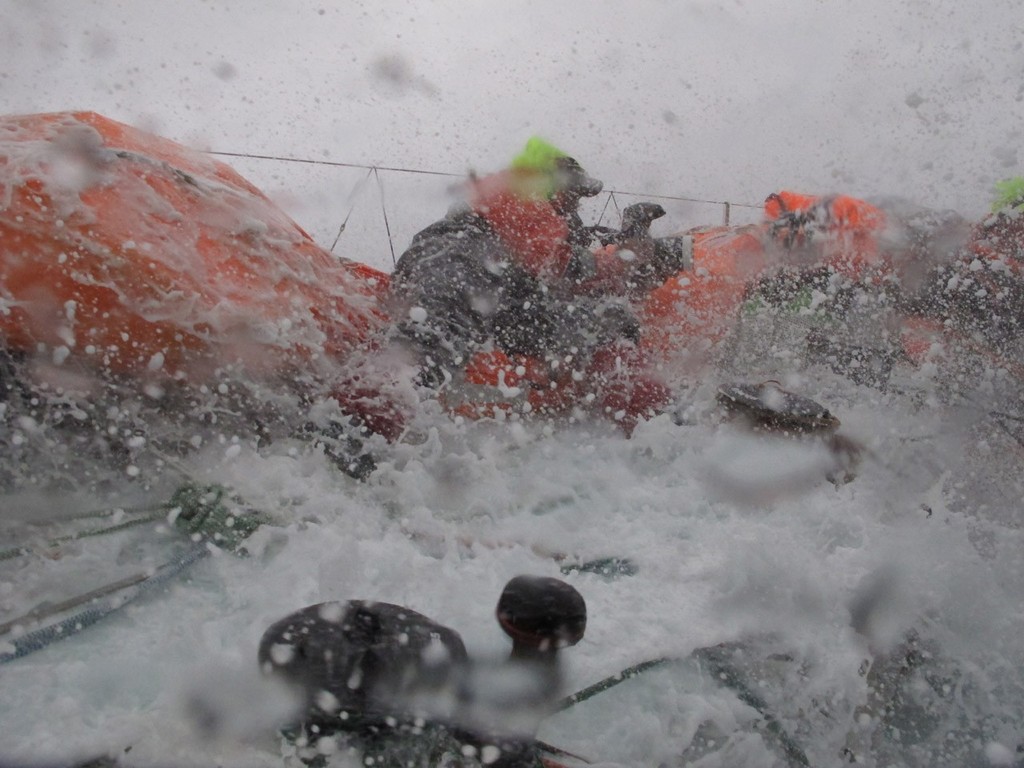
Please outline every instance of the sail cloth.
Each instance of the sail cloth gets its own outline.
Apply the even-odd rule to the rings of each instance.
[[[58,365],[69,365],[116,374],[199,379],[216,369],[234,365],[256,373],[277,374],[343,358],[387,320],[382,302],[389,276],[365,265],[329,254],[256,188],[227,165],[174,142],[88,111],[0,117],[0,340],[9,351]]]

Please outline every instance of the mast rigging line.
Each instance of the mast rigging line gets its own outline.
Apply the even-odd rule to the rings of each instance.
[[[395,166],[376,165],[275,155],[211,150],[206,153],[215,156],[243,158],[324,166],[361,169],[376,172],[382,171],[454,178],[466,178],[468,174]],[[669,200],[683,202],[689,202],[756,209],[761,209],[761,205],[674,195],[654,194],[615,189],[605,189],[604,194],[612,194],[658,200]]]

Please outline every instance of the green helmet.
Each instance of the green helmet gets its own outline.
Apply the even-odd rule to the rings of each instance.
[[[1024,177],[1019,176],[1003,180],[994,184],[998,195],[992,206],[992,211],[996,213],[1009,209],[1024,212]]]
[[[545,183],[540,191],[541,195],[550,198],[558,191],[569,191],[584,197],[597,196],[603,187],[602,182],[589,176],[575,159],[542,138],[535,136],[529,139],[523,151],[512,162],[512,169],[533,171],[546,175]]]

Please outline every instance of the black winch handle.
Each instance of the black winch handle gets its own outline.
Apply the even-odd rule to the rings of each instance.
[[[584,635],[586,624],[586,605],[581,593],[564,581],[551,577],[523,575],[512,578],[506,585],[497,603],[496,616],[500,625],[513,641],[511,659],[553,659],[560,649],[577,644]]]

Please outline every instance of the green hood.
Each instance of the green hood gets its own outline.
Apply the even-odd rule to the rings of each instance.
[[[534,136],[529,139],[524,149],[512,162],[512,168],[520,170],[530,170],[542,172],[555,172],[558,167],[557,159],[568,157],[566,153],[539,137]]]
[[[995,186],[998,196],[992,205],[992,212],[998,212],[1007,209],[1024,211],[1024,177],[1018,176],[997,182]]]
[[[559,190],[573,191],[578,197],[589,197],[599,194],[603,186],[600,181],[589,176],[576,160],[547,141],[535,136],[529,139],[524,150],[512,162],[511,169],[528,171],[537,178],[532,181],[531,194],[550,199]]]

